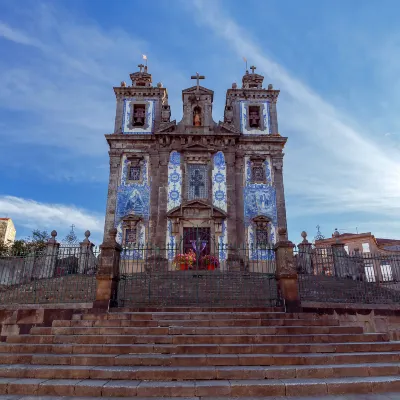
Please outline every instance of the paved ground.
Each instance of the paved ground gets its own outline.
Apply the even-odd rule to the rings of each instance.
[[[118,399],[133,400],[197,400],[205,399],[203,400],[238,400],[238,398],[226,397],[192,397],[188,398],[180,397],[145,397],[147,398],[139,397],[114,397],[110,398],[102,397],[94,398],[96,397],[66,397],[44,396],[31,396],[9,395],[0,395],[0,400],[76,400],[114,400]],[[338,396],[326,396],[304,397],[241,397],[240,400],[258,400],[262,399],[269,400],[317,400],[321,399],[326,400],[400,400],[400,393],[383,393],[381,394],[348,395]]]

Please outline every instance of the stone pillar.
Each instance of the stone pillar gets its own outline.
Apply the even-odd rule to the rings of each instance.
[[[46,245],[46,252],[45,250],[43,269],[39,273],[39,278],[50,278],[54,276],[57,260],[60,244],[56,240],[57,233],[54,229],[51,233],[51,239],[49,239]]]
[[[276,277],[278,286],[287,312],[298,312],[301,308],[298,286],[298,280],[295,262],[293,252],[294,244],[287,239],[287,233],[285,228],[278,228],[278,241],[274,247],[276,255]]]
[[[100,247],[100,258],[98,271],[96,277],[97,284],[96,291],[96,299],[93,306],[94,308],[103,309],[108,309],[111,302],[117,300],[117,293],[119,278],[119,269],[120,255],[122,248],[116,241],[117,229],[113,227],[107,235],[107,238]]]
[[[287,231],[287,227],[286,210],[284,189],[283,178],[283,154],[279,154],[272,157],[272,165],[274,169],[274,185],[276,192],[277,221],[277,226],[284,229],[285,233],[285,239],[288,240]]]
[[[84,274],[90,274],[90,272],[94,271],[95,267],[96,259],[93,253],[94,244],[89,240],[90,232],[88,229],[85,233],[85,238],[80,244],[80,251],[78,265],[78,273],[83,275]]]
[[[117,95],[116,106],[116,111],[115,124],[114,133],[117,134],[123,133],[122,132],[123,112],[124,104],[123,99],[121,95]]]
[[[151,177],[150,186],[151,193],[150,194],[150,208],[149,231],[149,235],[147,239],[147,244],[155,243],[157,234],[158,221],[159,201],[159,195],[160,179],[159,175],[160,171],[160,158],[157,152],[155,150],[150,152],[149,162],[150,176]]]
[[[335,276],[344,278],[349,277],[353,277],[353,274],[350,268],[348,256],[344,248],[344,243],[340,242],[339,237],[339,233],[336,229],[333,235],[336,239],[334,244],[331,245],[333,258],[333,268],[332,275]]]
[[[303,236],[303,240],[298,246],[298,260],[297,267],[298,273],[305,274],[313,274],[312,253],[312,245],[307,239],[307,234],[304,230],[301,234],[302,238]]]
[[[229,150],[224,153],[226,162],[226,175],[227,197],[227,215],[228,213],[227,222],[227,243],[234,247],[238,247],[237,234],[237,230],[236,226],[237,216],[236,191],[236,185],[235,162],[235,151]]]
[[[105,220],[105,224],[103,242],[104,244],[110,240],[109,233],[115,226],[115,215],[116,211],[118,186],[120,177],[121,161],[121,155],[111,150],[109,153],[110,157],[110,171],[108,191],[107,204]]]
[[[158,191],[158,216],[157,221],[155,243],[157,247],[165,249],[166,247],[167,214],[168,190],[168,174],[169,150],[160,151],[159,167],[158,176],[158,180],[159,186],[157,187]]]
[[[270,102],[270,125],[271,123],[270,130],[270,134],[274,134],[275,135],[279,133],[278,128],[277,110],[276,107],[276,99]]]
[[[244,211],[244,178],[245,168],[244,164],[245,160],[243,152],[236,152],[235,169],[236,190],[233,195],[236,200],[236,222],[235,226],[236,230],[236,236],[238,245],[247,247],[247,241],[245,237]]]

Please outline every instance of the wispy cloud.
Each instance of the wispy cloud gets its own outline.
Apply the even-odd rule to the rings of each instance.
[[[245,54],[250,54],[259,71],[278,88],[282,90],[281,99],[278,106],[280,114],[280,130],[283,135],[290,135],[287,150],[285,175],[286,191],[293,200],[288,206],[290,216],[298,216],[306,214],[338,213],[358,211],[371,212],[378,212],[385,218],[392,217],[400,212],[400,151],[387,152],[373,135],[364,121],[358,122],[336,109],[313,90],[272,59],[261,45],[249,35],[249,28],[245,30],[220,7],[218,2],[211,3],[200,0],[196,0],[192,3],[198,11],[194,14],[200,23],[210,27],[217,37],[228,45],[238,58]]]
[[[76,227],[77,231],[83,232],[89,229],[95,238],[100,238],[104,227],[104,221],[103,216],[77,207],[72,205],[42,203],[33,200],[10,196],[0,196],[0,215],[5,216],[10,216],[18,226],[30,229],[57,230],[60,234],[73,223]]]

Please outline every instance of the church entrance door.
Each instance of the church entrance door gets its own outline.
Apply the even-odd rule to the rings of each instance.
[[[211,241],[210,228],[196,227],[187,227],[183,229],[182,251],[187,254],[192,250],[196,255],[196,260],[194,264],[193,269],[199,269],[202,257],[210,254],[211,245]]]

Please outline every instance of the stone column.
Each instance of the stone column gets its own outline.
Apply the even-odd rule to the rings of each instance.
[[[274,169],[274,185],[276,192],[276,197],[277,217],[278,227],[285,229],[286,241],[288,237],[287,232],[287,227],[286,210],[284,189],[283,178],[283,154],[279,154],[272,157],[272,165]]]
[[[336,229],[332,237],[335,237],[335,243],[331,245],[333,258],[333,268],[332,275],[335,276],[344,278],[348,277],[353,276],[353,274],[349,267],[349,260],[346,252],[344,248],[344,243],[340,242],[339,237],[339,233]]]
[[[51,233],[51,239],[49,239],[46,245],[46,249],[44,257],[44,261],[43,270],[39,272],[38,278],[50,278],[54,276],[56,265],[60,244],[56,240],[57,233],[54,229]]]
[[[150,152],[149,163],[150,175],[150,208],[149,231],[149,235],[147,239],[147,244],[155,243],[157,234],[158,219],[159,201],[159,193],[160,179],[159,175],[160,171],[160,158],[158,153],[155,150]]]
[[[84,274],[90,274],[90,272],[94,271],[95,267],[95,257],[93,251],[94,243],[90,242],[89,238],[90,236],[90,231],[87,230],[85,233],[85,238],[80,244],[80,251],[78,265],[78,273],[83,275]]]
[[[96,289],[96,299],[92,308],[103,309],[108,309],[111,303],[117,301],[117,293],[119,278],[119,270],[120,254],[123,248],[116,242],[117,228],[113,228],[107,233],[107,238],[100,247],[100,258],[98,271],[96,277],[97,284]]]
[[[236,230],[236,236],[238,245],[247,247],[247,241],[245,237],[244,212],[244,175],[245,171],[244,162],[245,162],[244,153],[238,151],[236,154],[235,167],[235,171],[236,189],[233,195],[236,201],[236,222],[235,226]]]
[[[224,153],[226,162],[226,171],[227,203],[227,243],[234,247],[238,247],[237,232],[236,224],[237,218],[236,190],[235,156],[235,151],[229,150]]]
[[[294,244],[287,239],[287,232],[285,228],[278,228],[278,241],[274,248],[276,255],[276,277],[278,286],[287,312],[298,312],[301,308],[298,286],[298,280],[295,262],[293,252]]]
[[[271,123],[270,130],[270,134],[275,134],[275,135],[279,133],[278,128],[278,122],[276,104],[276,100],[272,100],[270,104],[270,125]]]
[[[298,273],[305,274],[312,274],[313,272],[312,257],[312,245],[307,239],[307,234],[304,230],[301,234],[302,238],[303,236],[303,240],[298,246],[299,251],[298,254]]]
[[[115,226],[115,217],[117,201],[117,194],[119,181],[120,177],[121,161],[121,155],[111,150],[109,153],[110,157],[110,170],[108,190],[107,204],[105,220],[105,224],[103,242],[107,242],[110,240],[109,233]]]
[[[156,230],[157,231],[155,243],[158,247],[165,249],[166,247],[167,214],[168,190],[168,174],[169,150],[164,150],[160,152],[158,178],[159,187],[158,185],[158,214]]]

